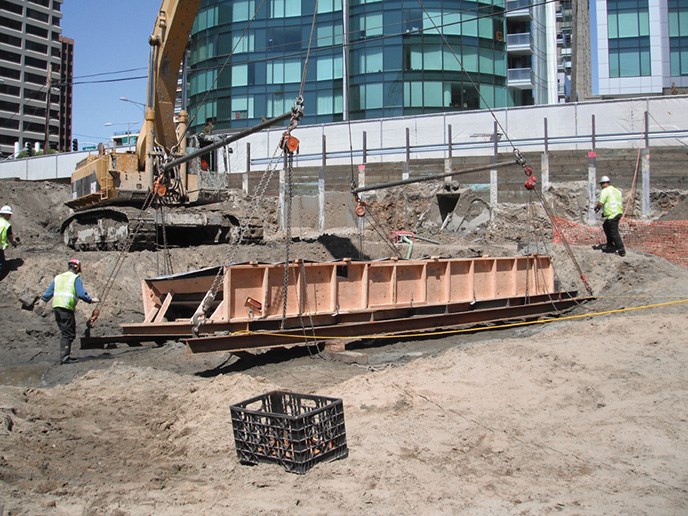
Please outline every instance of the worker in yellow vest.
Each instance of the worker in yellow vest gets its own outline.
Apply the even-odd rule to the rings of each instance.
[[[619,231],[619,223],[623,215],[623,204],[621,191],[611,185],[611,179],[607,176],[601,176],[600,181],[601,191],[599,200],[596,204],[595,208],[595,212],[602,210],[604,219],[603,228],[607,241],[605,246],[601,247],[603,252],[612,253],[617,253],[622,257],[626,255],[624,244]]]
[[[13,213],[11,207],[7,205],[0,207],[0,281],[4,276],[6,272],[3,270],[5,266],[5,249],[10,245],[14,246],[18,245],[18,237],[16,240],[13,234],[11,222],[11,218]]]
[[[89,303],[97,303],[98,299],[90,296],[85,290],[80,276],[81,270],[81,263],[79,259],[73,257],[68,263],[68,270],[56,276],[41,297],[43,303],[51,299],[57,325],[61,333],[60,348],[60,364],[66,364],[76,362],[76,358],[71,357],[71,345],[76,336],[75,308],[79,299]]]

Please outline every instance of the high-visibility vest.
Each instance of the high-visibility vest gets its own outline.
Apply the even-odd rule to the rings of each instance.
[[[622,194],[620,190],[610,185],[602,190],[600,197],[600,201],[603,205],[603,216],[607,219],[611,219],[623,213],[623,207]]]
[[[8,234],[11,224],[8,220],[3,217],[0,217],[0,250],[3,250],[7,248],[9,244]]]
[[[74,311],[76,305],[78,300],[76,292],[75,283],[78,275],[71,271],[68,271],[56,276],[54,280],[53,308],[63,308],[69,310]]]

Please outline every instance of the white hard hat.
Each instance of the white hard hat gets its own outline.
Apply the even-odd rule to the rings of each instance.
[[[599,183],[611,182],[610,178],[609,177],[605,175],[600,178]]]
[[[6,205],[1,208],[0,209],[0,214],[12,215],[12,208],[8,205]]]

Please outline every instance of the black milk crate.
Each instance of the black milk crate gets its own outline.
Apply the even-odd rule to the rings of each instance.
[[[230,406],[230,410],[237,454],[241,464],[256,464],[260,462],[277,463],[283,466],[289,472],[304,474],[317,463],[346,457],[348,453],[346,439],[343,403],[341,399],[279,391],[274,391]]]

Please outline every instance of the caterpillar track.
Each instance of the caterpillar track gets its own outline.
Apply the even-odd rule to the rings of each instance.
[[[111,250],[119,250],[131,241],[130,250],[152,250],[161,246],[166,242],[168,246],[177,247],[227,243],[260,243],[263,239],[263,228],[258,220],[250,221],[240,241],[240,222],[235,216],[215,210],[181,207],[165,211],[164,216],[164,234],[161,213],[153,209],[142,211],[136,208],[120,207],[101,207],[76,212],[63,222],[61,230],[66,245],[78,251]]]

